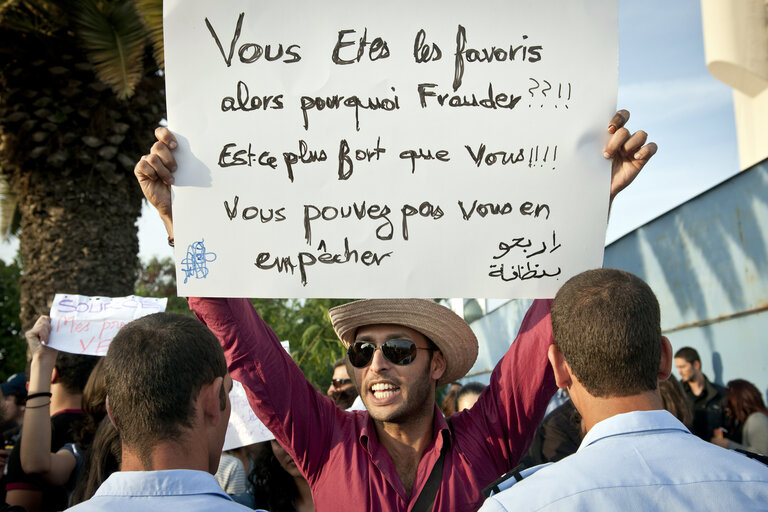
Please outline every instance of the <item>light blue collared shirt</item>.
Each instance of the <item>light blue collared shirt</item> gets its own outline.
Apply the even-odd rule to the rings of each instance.
[[[79,512],[100,511],[118,512],[129,511],[169,512],[240,511],[252,510],[234,502],[221,488],[214,476],[206,472],[191,470],[165,470],[163,471],[130,471],[113,473],[99,488],[91,499],[67,510]]]
[[[556,463],[544,466],[502,492],[486,500],[480,512],[515,510],[536,511],[605,510],[626,512],[666,510],[675,511],[768,511],[768,467],[754,460],[704,441],[691,434],[686,427],[667,411],[636,411],[614,416],[595,425],[586,435],[576,453]]]

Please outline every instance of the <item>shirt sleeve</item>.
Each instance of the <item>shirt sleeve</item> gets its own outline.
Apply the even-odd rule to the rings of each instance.
[[[514,467],[526,452],[543,417],[549,402],[556,389],[554,375],[548,361],[548,350],[553,341],[550,318],[551,300],[535,300],[525,315],[517,336],[507,352],[493,370],[489,385],[483,392],[474,407],[469,410],[452,415],[451,420],[456,441],[464,447],[464,453],[479,457],[476,463],[494,463],[496,474],[500,475]]]
[[[257,313],[248,299],[188,298],[190,307],[197,316],[218,338],[223,348],[230,376],[242,384],[250,405],[255,413],[292,457],[308,478],[319,475],[328,452],[333,429],[344,413],[315,389],[281,345],[276,335]]]
[[[19,440],[9,455],[6,465],[6,477],[5,481],[6,485],[6,491],[17,490],[42,490],[42,481],[39,475],[32,475],[25,473],[21,465],[20,456],[21,441]]]
[[[507,508],[505,508],[495,497],[490,497],[484,502],[482,506],[479,510],[479,512],[507,512]]]
[[[229,495],[238,495],[244,493],[246,489],[245,480],[245,472],[242,462],[234,456],[223,454],[220,460],[219,466],[215,475],[216,479],[223,490]]]

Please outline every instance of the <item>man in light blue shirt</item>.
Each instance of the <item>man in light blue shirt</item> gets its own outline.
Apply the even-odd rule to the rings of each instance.
[[[107,510],[113,512],[141,510],[162,512],[235,511],[250,510],[234,502],[221,488],[213,475],[218,466],[231,408],[228,395],[232,386],[221,346],[211,331],[195,319],[178,314],[161,313],[137,319],[123,327],[111,342],[104,364],[108,413],[120,434],[122,446],[122,471],[112,474],[99,488],[91,499],[70,509],[79,512]]]
[[[482,511],[528,510],[619,510],[623,511],[684,510],[742,511],[768,510],[768,465],[708,443],[691,434],[685,426],[664,409],[657,384],[670,375],[673,357],[669,340],[661,335],[659,305],[648,284],[631,274],[615,269],[599,269],[582,273],[568,281],[556,295],[551,316],[554,340],[548,354],[558,387],[568,389],[574,404],[581,413],[586,434],[577,453],[556,463],[532,468],[497,485],[498,491],[483,504]]]

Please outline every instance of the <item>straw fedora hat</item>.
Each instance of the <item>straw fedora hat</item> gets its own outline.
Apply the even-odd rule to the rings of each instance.
[[[357,329],[362,326],[378,324],[392,324],[405,326],[415,330],[432,340],[442,353],[446,361],[446,371],[438,381],[437,385],[444,385],[464,377],[474,364],[478,353],[478,340],[467,323],[453,311],[431,300],[423,299],[368,299],[348,303],[330,309],[329,314],[334,330],[346,348],[354,341]]]

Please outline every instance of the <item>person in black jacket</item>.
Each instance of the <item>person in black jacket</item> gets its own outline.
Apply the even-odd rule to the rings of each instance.
[[[709,381],[701,370],[701,362],[698,352],[690,347],[683,347],[675,353],[674,360],[677,370],[680,375],[685,395],[692,407],[694,412],[692,432],[699,437],[708,441],[712,438],[715,429],[723,427],[725,423],[725,388]]]

